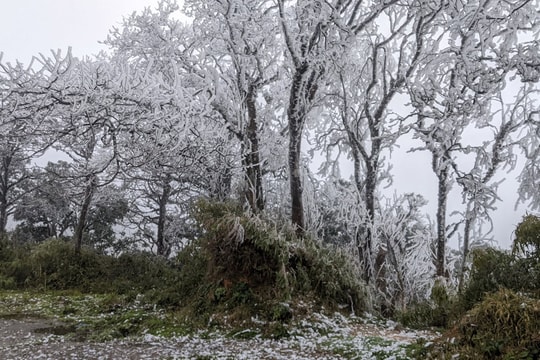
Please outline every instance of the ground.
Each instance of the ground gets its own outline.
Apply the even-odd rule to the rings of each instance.
[[[141,336],[101,342],[87,341],[76,341],[65,335],[55,334],[62,325],[55,321],[31,318],[0,319],[0,359],[14,359],[201,359],[336,359],[345,358],[368,359],[408,359],[405,345],[415,342],[418,338],[429,338],[433,334],[400,331],[374,324],[362,324],[331,330],[335,323],[329,324],[328,334],[321,334],[320,329],[316,330],[305,327],[302,332],[287,339],[275,340],[257,338],[249,339],[242,339],[226,336],[217,332],[212,334],[204,333],[168,338],[148,334]]]
[[[380,320],[366,315],[362,317],[347,316],[337,313],[330,315],[315,314],[286,326],[287,336],[276,339],[269,338],[250,328],[230,330],[225,329],[201,330],[181,335],[169,334],[160,336],[158,331],[146,331],[125,337],[94,340],[88,333],[82,338],[74,335],[82,333],[79,328],[90,326],[92,318],[79,315],[62,318],[55,316],[41,317],[35,315],[49,313],[41,310],[55,304],[42,299],[29,306],[20,306],[17,302],[17,294],[13,296],[0,298],[0,359],[154,359],[363,359],[411,359],[411,350],[424,346],[438,334],[431,332],[421,332],[403,329],[394,322]],[[104,313],[91,315],[98,318],[105,318],[110,315]],[[11,315],[5,312],[9,303],[14,311]],[[89,303],[89,298],[83,295],[81,302]],[[36,309],[40,308],[40,303],[43,309],[32,312],[32,306]],[[126,318],[125,322],[136,321]],[[71,300],[70,307],[76,302]]]

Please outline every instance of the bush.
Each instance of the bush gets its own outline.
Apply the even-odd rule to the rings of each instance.
[[[540,262],[540,217],[533,215],[526,215],[517,227],[515,233],[516,238],[515,239],[513,248],[513,252],[517,254],[522,255],[527,258],[533,259]]]
[[[461,305],[464,311],[470,310],[473,306],[483,299],[486,294],[492,293],[502,288],[510,289],[514,291],[527,293],[531,296],[536,297],[540,296],[540,264],[532,259],[524,258],[517,258],[510,253],[490,248],[485,249],[478,249],[473,252],[473,264],[470,279],[459,299]]]
[[[171,294],[178,286],[180,271],[164,259],[147,253],[139,252],[124,253],[117,258],[101,254],[91,249],[83,247],[80,253],[76,253],[72,244],[63,240],[51,239],[39,244],[19,246],[10,245],[10,255],[8,261],[0,262],[0,287],[7,288],[28,288],[48,290],[79,290],[83,292],[96,292],[100,293],[111,292],[122,294],[136,294],[153,291],[159,301],[157,294],[168,298],[162,301],[168,304],[174,303]],[[157,287],[162,291],[154,291]]]
[[[460,353],[460,358],[471,359],[538,359],[540,355],[540,335],[538,331],[540,327],[540,300],[530,298],[507,289],[502,289],[489,295],[464,316],[451,333],[455,340],[453,344],[447,343],[442,351],[448,354]]]
[[[444,328],[448,326],[450,321],[455,315],[455,304],[449,296],[446,287],[441,283],[436,280],[431,292],[431,302],[426,302],[412,305],[409,309],[398,313],[397,320],[406,327],[417,328],[429,328],[433,327],[440,328]]]
[[[84,247],[78,255],[71,243],[57,239],[51,239],[34,246],[26,260],[30,263],[25,265],[25,259],[21,259],[23,267],[28,265],[32,271],[30,276],[25,281],[26,285],[46,289],[59,290],[92,288],[93,282],[98,279],[103,279],[107,278],[106,268],[103,257]]]
[[[245,214],[233,204],[202,201],[197,205],[196,218],[205,234],[201,241],[201,250],[207,260],[208,268],[207,278],[221,288],[219,292],[220,298],[226,301],[235,293],[232,289],[241,284],[250,288],[254,299],[289,300],[292,296],[311,295],[320,301],[335,305],[340,304],[349,304],[357,311],[363,311],[364,292],[357,273],[353,266],[350,258],[345,254],[311,239],[297,239],[293,230],[286,227],[279,229],[269,221],[255,216]],[[214,290],[212,297],[216,294]]]

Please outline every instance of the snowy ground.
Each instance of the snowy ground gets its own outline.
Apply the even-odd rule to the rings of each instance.
[[[176,359],[364,359],[408,359],[407,346],[421,338],[428,340],[436,334],[393,329],[393,323],[375,324],[364,321],[351,321],[339,315],[331,317],[316,315],[313,320],[302,322],[290,330],[291,337],[278,340],[263,339],[258,336],[248,340],[240,338],[242,334],[233,335],[217,332],[201,332],[191,335],[166,338],[147,334],[142,336],[104,342],[78,342],[65,335],[56,335],[48,333],[47,329],[57,327],[58,323],[49,320],[37,319],[0,319],[0,359]]]
[[[226,359],[410,359],[410,349],[424,346],[439,334],[428,332],[422,332],[403,329],[393,322],[380,320],[367,316],[362,317],[344,316],[338,313],[328,316],[317,313],[285,325],[284,330],[289,335],[275,340],[263,336],[261,328],[272,325],[253,319],[258,328],[245,327],[241,330],[224,327],[209,330],[170,332],[165,336],[160,336],[160,328],[172,330],[178,321],[171,321],[168,314],[136,302],[118,306],[110,297],[98,295],[63,296],[47,294],[40,295],[25,293],[2,293],[0,297],[0,360],[21,359]],[[137,336],[106,336],[109,326],[130,328],[130,322],[144,324],[159,324],[148,331],[144,326]],[[89,329],[83,338],[78,337],[81,327]]]

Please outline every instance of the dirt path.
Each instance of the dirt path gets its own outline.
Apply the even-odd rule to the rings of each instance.
[[[397,330],[391,326],[382,326],[374,324],[352,324],[328,323],[328,335],[312,329],[309,324],[301,330],[288,338],[277,340],[263,339],[258,337],[247,340],[239,339],[220,333],[210,334],[204,333],[168,338],[154,336],[149,334],[135,338],[129,338],[103,342],[79,342],[64,334],[73,333],[74,328],[57,321],[36,318],[19,317],[15,318],[0,318],[0,360],[48,359],[52,360],[75,359],[193,359],[341,359],[380,359],[383,353],[394,359],[398,353],[400,359],[406,359],[402,346],[413,342],[419,337],[430,337],[429,333],[410,332]]]
[[[64,336],[51,334],[52,330],[58,328],[61,324],[41,319],[26,318],[22,319],[0,319],[0,359],[4,360],[45,359],[57,360],[62,359],[195,359],[199,358],[226,359],[302,359],[321,358],[321,354],[317,354],[309,349],[302,355],[301,349],[292,349],[288,346],[276,346],[280,343],[275,342],[270,346],[261,340],[241,341],[223,338],[178,337],[173,339],[160,338],[148,335],[138,339],[118,340],[100,343],[90,342],[78,342],[70,340]]]

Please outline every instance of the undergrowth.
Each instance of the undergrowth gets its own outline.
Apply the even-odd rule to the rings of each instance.
[[[479,303],[472,308],[446,335],[446,341],[439,343],[436,353],[449,355],[454,354],[460,354],[460,359],[540,359],[540,300],[527,297],[504,288],[496,292],[488,295]]]
[[[363,287],[349,257],[338,249],[327,247],[311,238],[298,239],[291,228],[286,226],[279,227],[268,220],[243,213],[241,209],[232,204],[201,201],[198,205],[196,217],[203,230],[204,235],[200,242],[200,250],[208,262],[206,277],[213,286],[207,289],[209,297],[216,303],[231,307],[249,304],[254,305],[253,311],[260,316],[257,304],[274,304],[269,307],[265,305],[265,309],[274,309],[276,304],[287,303],[296,298],[307,297],[321,304],[336,308],[340,305],[344,305],[351,311],[362,312],[364,308],[364,294]],[[271,319],[275,314],[261,314]]]
[[[311,238],[298,239],[290,227],[277,225],[264,218],[247,214],[233,204],[201,201],[193,212],[203,236],[192,240],[172,259],[168,260],[142,252],[125,253],[117,257],[108,256],[86,247],[77,254],[69,239],[52,239],[33,245],[17,245],[5,239],[0,242],[0,290],[16,289],[41,292],[60,291],[100,294],[111,293],[124,296],[128,301],[142,295],[147,303],[173,309],[195,326],[204,327],[211,325],[242,324],[255,318],[269,322],[272,329],[270,336],[286,336],[286,331],[280,326],[307,311],[297,303],[304,302],[312,304],[313,308],[344,309],[348,312],[364,312],[364,296],[363,287],[348,255],[335,248],[325,246]]]

